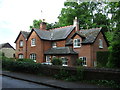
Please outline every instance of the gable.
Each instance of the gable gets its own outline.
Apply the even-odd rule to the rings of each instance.
[[[2,43],[4,44],[0,44],[0,49],[3,48],[11,48],[15,50],[9,43]]]
[[[19,39],[21,35],[23,36],[26,41],[27,39],[27,38],[30,32],[22,31],[20,31],[20,32],[14,43],[16,43],[18,39]]]

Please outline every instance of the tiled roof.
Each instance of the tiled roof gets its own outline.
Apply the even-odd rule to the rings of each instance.
[[[3,48],[13,48],[15,50],[9,43],[3,43],[1,44],[0,45],[0,49]]]
[[[93,43],[97,37],[99,33],[101,30],[101,28],[92,28],[94,29],[81,30],[76,32],[72,37],[72,38],[77,34],[81,37],[83,38],[82,44],[84,44]],[[71,44],[71,42],[66,42],[67,45]]]
[[[51,48],[44,53],[45,54],[49,55],[60,54],[76,54],[78,53],[72,50],[74,49],[67,47],[57,47],[55,48]]]
[[[37,33],[40,38],[46,40],[61,40],[67,38],[67,37],[75,27],[73,26],[66,26],[68,27],[57,28],[52,30],[46,31],[41,30],[37,29],[34,28],[33,30]]]
[[[30,32],[22,31],[21,32],[25,38],[26,40]]]
[[[85,36],[85,40],[84,38],[82,43],[84,44],[87,43],[93,43],[97,37],[99,33],[101,30],[101,28],[96,28],[87,30],[82,30],[79,32]]]
[[[22,31],[21,30],[18,36],[15,41],[15,44],[21,34],[23,35],[26,40],[30,32]]]

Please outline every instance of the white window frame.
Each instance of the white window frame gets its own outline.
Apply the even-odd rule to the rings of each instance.
[[[56,56],[52,56],[52,58],[56,58]]]
[[[74,39],[73,42],[73,47],[76,48],[77,48],[81,47],[81,40],[79,39]],[[80,42],[77,41],[80,40]],[[78,44],[79,44],[79,45],[78,46]]]
[[[20,40],[19,45],[21,47],[23,47],[24,42],[22,41],[24,40]]]
[[[51,61],[51,56],[50,55],[46,55],[46,62],[50,63]]]
[[[18,57],[19,59],[23,59],[24,57],[24,55],[23,54],[19,54]]]
[[[36,40],[37,39],[33,38],[31,40],[31,46],[36,46]]]
[[[30,55],[30,59],[34,60],[36,63],[36,56],[38,56],[34,53],[31,53]]]
[[[103,40],[101,39],[99,39],[99,48],[101,48],[102,50],[103,46]]]
[[[68,66],[68,60],[67,59],[66,57],[61,57],[62,61],[62,66]],[[65,63],[66,63],[67,63],[66,65]],[[66,61],[65,60],[66,58]]]
[[[79,60],[80,58],[83,62],[82,61],[82,66],[87,66],[87,58],[85,57],[79,57]]]
[[[52,48],[56,48],[57,46],[56,42],[52,42]]]

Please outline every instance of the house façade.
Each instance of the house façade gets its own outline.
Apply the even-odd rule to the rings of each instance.
[[[99,51],[108,51],[108,43],[104,34],[102,28],[94,28],[83,30],[79,30],[79,23],[77,19],[76,17],[72,25],[48,30],[46,30],[46,23],[44,22],[41,23],[39,29],[34,28],[30,31],[32,32],[21,31],[15,41],[16,45],[16,54],[15,52],[16,58],[29,58],[34,60],[38,63],[49,62],[51,62],[52,58],[56,57],[57,58],[61,58],[64,66],[72,66],[76,65],[76,59],[79,58],[83,60],[83,66],[92,67],[96,66],[96,52]]]

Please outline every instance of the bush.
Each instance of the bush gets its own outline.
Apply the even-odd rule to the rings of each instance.
[[[106,67],[106,65],[107,65],[110,53],[109,51],[101,51],[97,52],[97,67]]]
[[[53,58],[52,60],[52,64],[55,65],[62,65],[62,60],[59,58]]]
[[[17,61],[28,62],[35,63],[34,60],[30,59],[17,59]]]
[[[20,61],[7,60],[6,58],[6,60],[2,60],[2,68],[7,70],[14,71],[24,72],[33,73],[39,73],[41,69],[41,64],[36,63],[32,63]]]
[[[82,66],[82,64],[83,60],[81,59],[77,59],[76,62],[77,66]]]

